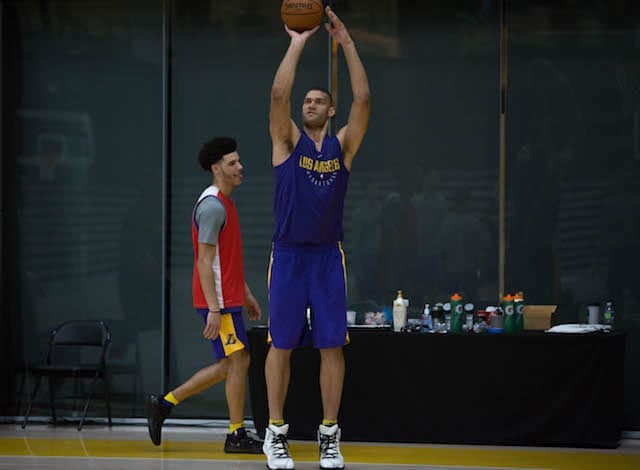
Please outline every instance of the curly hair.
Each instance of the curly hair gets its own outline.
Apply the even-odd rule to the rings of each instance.
[[[237,143],[235,139],[231,137],[221,136],[223,137],[216,137],[203,144],[198,156],[198,161],[203,170],[211,172],[211,166],[219,161],[225,155],[233,152],[237,150]]]

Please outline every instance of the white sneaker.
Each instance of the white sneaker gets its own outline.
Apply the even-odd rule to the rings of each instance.
[[[280,427],[270,424],[266,429],[263,447],[263,451],[267,458],[267,468],[273,470],[288,469],[294,469],[294,463],[289,453],[287,439],[287,434],[289,427],[288,423]]]
[[[329,427],[322,425],[319,426],[318,434],[318,438],[320,453],[320,469],[344,469],[344,459],[340,451],[339,441],[341,435],[341,431],[337,424]]]

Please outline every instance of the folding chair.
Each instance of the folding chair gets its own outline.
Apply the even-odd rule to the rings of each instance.
[[[54,387],[55,380],[73,378],[77,383],[77,379],[92,379],[87,393],[83,413],[78,428],[79,432],[83,425],[92,395],[98,378],[102,379],[104,383],[104,393],[108,419],[108,426],[112,426],[111,413],[110,392],[106,364],[106,353],[111,340],[111,333],[106,323],[98,320],[72,320],[61,324],[51,332],[44,364],[33,366],[28,370],[34,377],[34,387],[30,396],[29,401],[22,428],[26,427],[28,420],[42,377],[47,377],[49,385],[49,399],[53,422],[56,422]]]

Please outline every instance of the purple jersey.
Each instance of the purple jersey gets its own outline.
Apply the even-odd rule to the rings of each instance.
[[[321,152],[317,151],[314,141],[302,130],[299,141],[287,160],[274,168],[275,185],[274,196],[274,218],[275,228],[273,238],[273,242],[289,245],[336,245],[343,237],[343,220],[344,202],[348,183],[349,171],[345,168],[339,140],[334,136],[326,136],[323,142]]]

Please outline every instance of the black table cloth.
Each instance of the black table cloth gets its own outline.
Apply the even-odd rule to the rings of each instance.
[[[386,330],[350,329],[351,344],[345,345],[346,373],[339,420],[344,440],[360,441],[468,444],[600,447],[615,447],[619,444],[622,405],[625,333],[553,334],[532,331],[511,335],[398,333]],[[294,439],[314,439],[322,414],[318,379],[319,352],[306,346],[292,353],[291,380],[285,408],[285,419],[290,425],[289,438]],[[249,375],[252,414],[258,433],[263,436],[268,419],[264,365],[267,352],[266,329],[258,327],[248,331],[252,358]]]

